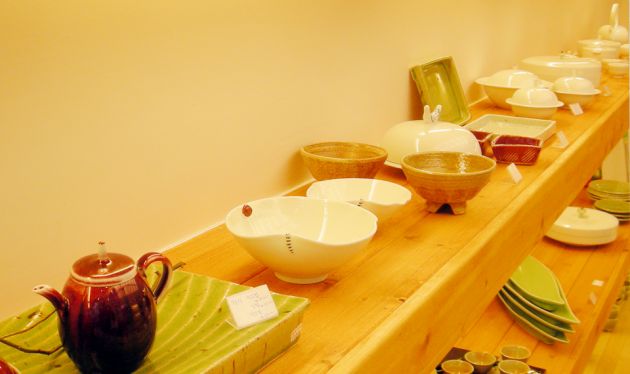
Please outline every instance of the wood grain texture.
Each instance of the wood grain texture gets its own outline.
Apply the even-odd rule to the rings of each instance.
[[[600,96],[589,110],[579,117],[560,110],[556,115],[557,127],[565,133],[571,144],[567,149],[552,148],[553,137],[547,141],[536,165],[519,167],[524,179],[517,186],[512,182],[505,165],[498,165],[489,183],[468,205],[466,214],[458,216],[444,213],[428,214],[424,200],[414,193],[412,201],[394,216],[379,225],[379,230],[367,249],[331,274],[325,282],[312,285],[294,285],[282,282],[238,246],[223,225],[166,253],[175,261],[185,261],[187,270],[253,286],[267,284],[272,291],[310,298],[311,304],[305,315],[302,337],[294,347],[267,367],[269,372],[359,372],[428,371],[477,320],[501,286],[520,262],[533,248],[563,209],[572,201],[626,129],[628,121],[628,102],[627,81],[608,80],[613,95],[608,97]],[[378,174],[378,178],[393,181],[409,188],[401,170],[385,167]],[[510,114],[483,102],[472,108],[473,118],[487,113]],[[305,187],[292,193],[303,196]]]

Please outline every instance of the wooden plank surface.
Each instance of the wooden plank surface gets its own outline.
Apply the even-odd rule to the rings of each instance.
[[[557,127],[565,133],[571,144],[567,149],[552,148],[553,138],[547,142],[536,165],[519,167],[524,179],[517,186],[512,182],[504,165],[499,165],[490,182],[468,206],[467,214],[459,216],[426,213],[424,201],[414,193],[412,201],[396,215],[379,225],[379,230],[367,249],[331,274],[326,281],[313,285],[294,285],[282,282],[239,247],[223,225],[167,252],[172,261],[185,261],[187,270],[253,286],[266,284],[275,292],[307,297],[313,302],[305,314],[302,336],[296,345],[266,369],[270,372],[355,372],[404,370],[426,372],[479,317],[516,266],[531,250],[564,207],[570,203],[610,149],[622,135],[627,125],[628,103],[627,81],[609,80],[612,96],[600,96],[584,115],[575,117],[563,110],[556,114]],[[377,176],[408,187],[401,170],[385,167]],[[510,114],[483,102],[471,109],[475,117],[488,113]],[[304,194],[303,187],[294,194]]]
[[[569,344],[561,344],[547,345],[538,341],[515,323],[498,299],[494,299],[470,331],[454,345],[471,350],[481,350],[498,354],[501,346],[509,344],[519,344],[527,346],[533,352],[530,362],[534,366],[546,368],[549,373],[581,373],[589,358],[594,345],[608,316],[608,312],[617,295],[630,267],[629,244],[630,224],[621,224],[619,231],[619,237],[615,242],[608,245],[582,248],[562,244],[546,238],[539,242],[534,249],[532,255],[547,265],[558,277],[567,295],[569,304],[582,323],[575,326],[576,334],[567,334],[570,340]],[[572,205],[590,207],[593,203],[582,194]],[[595,279],[605,282],[603,286],[599,287],[592,284]]]

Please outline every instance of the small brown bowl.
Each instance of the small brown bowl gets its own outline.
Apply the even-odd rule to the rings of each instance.
[[[496,168],[496,163],[493,159],[479,155],[456,152],[422,152],[405,156],[402,161],[403,171],[409,183],[419,195],[427,201],[427,209],[431,212],[437,212],[442,205],[449,204],[454,214],[464,214],[466,209],[466,202],[474,197],[489,181],[491,173]]]
[[[499,163],[512,163],[522,165],[531,165],[536,162],[542,147],[541,146],[541,139],[527,137],[507,135],[502,135],[495,138],[491,143],[491,145],[494,156]]]
[[[320,180],[343,178],[373,178],[384,163],[387,158],[387,151],[383,148],[367,144],[347,142],[327,142],[309,145],[302,147],[300,151],[304,163],[315,179]]]
[[[479,144],[483,155],[488,156],[490,155],[491,146],[491,142],[493,134],[488,132],[473,130],[471,130],[471,131],[478,141]]]

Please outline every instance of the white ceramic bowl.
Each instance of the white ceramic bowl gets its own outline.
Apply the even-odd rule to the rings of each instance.
[[[585,78],[591,81],[594,87],[599,86],[601,78],[601,64],[598,60],[590,58],[582,58],[567,54],[563,54],[556,56],[537,56],[525,58],[519,63],[519,67],[532,72],[542,79],[553,82],[558,78],[568,76],[576,76]]]
[[[541,80],[534,74],[528,71],[515,69],[510,69],[506,70],[502,70],[488,77],[479,78],[475,82],[483,87],[485,92],[490,100],[497,106],[508,110],[511,106],[505,101],[512,96],[517,89],[521,88],[538,87],[551,87],[552,83],[547,81]]]
[[[327,277],[329,272],[342,265],[367,246],[377,229],[377,217],[367,210],[345,202],[334,201],[293,196],[261,199],[236,207],[229,212],[226,218],[226,226],[240,244],[256,259],[271,269],[279,279],[292,283],[305,284],[321,282]]]
[[[592,82],[586,78],[578,77],[559,77],[554,83],[553,90],[556,94],[559,100],[567,106],[574,103],[580,104],[580,106],[585,107],[591,104],[596,95],[600,94],[600,90],[594,88]]]
[[[623,61],[625,62],[612,62],[608,64],[608,68],[607,69],[609,73],[610,74],[614,77],[623,77],[628,75],[629,66],[630,66],[628,61]]]
[[[475,136],[468,130],[460,126],[451,123],[438,121],[432,123],[428,123],[422,120],[408,121],[395,125],[387,131],[383,139],[381,146],[387,150],[388,156],[386,163],[391,166],[399,168],[402,160],[406,155],[419,152],[432,151],[449,151],[476,154],[481,155],[481,149]]]
[[[619,58],[620,52],[621,43],[614,41],[602,39],[587,39],[578,41],[578,51],[581,57],[592,57],[596,58],[600,60],[604,58]]]
[[[554,92],[546,88],[523,88],[517,90],[512,97],[506,100],[508,104],[510,104],[515,115],[525,117],[543,119],[547,119],[551,118],[558,108],[564,105],[560,100],[559,102]]]
[[[554,240],[573,245],[581,246],[602,245],[616,240],[619,221],[612,215],[608,213],[594,209],[574,207],[567,207],[553,225],[546,235]]]
[[[307,197],[347,202],[357,205],[370,211],[378,217],[379,222],[383,222],[411,200],[411,192],[406,188],[398,184],[382,180],[357,178],[346,178],[344,179],[337,179],[315,182],[308,189],[306,193]]]

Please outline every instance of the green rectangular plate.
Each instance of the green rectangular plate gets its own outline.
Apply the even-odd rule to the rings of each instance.
[[[158,326],[155,342],[148,356],[136,373],[219,373],[228,372],[251,373],[261,368],[296,342],[300,332],[303,313],[309,304],[308,299],[286,295],[272,294],[279,312],[277,318],[238,331],[226,321],[231,317],[225,301],[226,296],[251,288],[179,270],[174,272],[172,282],[168,291],[158,304]],[[23,374],[36,373],[79,373],[76,368],[63,350],[49,356],[38,354],[27,354],[0,343],[0,357],[17,367]],[[51,349],[60,344],[57,329],[56,313],[54,318],[50,318],[28,332],[9,338],[13,342],[30,348]],[[24,329],[52,310],[50,303],[46,302],[0,323],[0,336]]]
[[[429,105],[433,111],[437,105],[442,105],[442,110],[440,118],[441,121],[450,122],[455,124],[462,125],[470,119],[471,115],[467,104],[462,86],[452,57],[445,57],[416,66],[411,69],[411,74],[415,82],[424,105]]]

